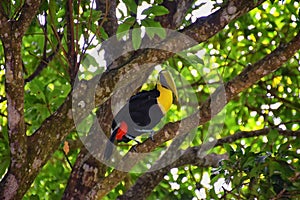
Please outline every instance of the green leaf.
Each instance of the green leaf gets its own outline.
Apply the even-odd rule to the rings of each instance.
[[[149,31],[154,33],[160,37],[161,39],[165,39],[166,37],[166,30],[163,28],[154,28],[156,29],[150,28],[146,28],[146,31],[147,29],[149,33]]]
[[[117,30],[117,39],[120,40],[123,36],[127,35],[131,27],[135,24],[136,20],[134,17],[130,17],[128,18],[121,24],[119,26]]]
[[[122,23],[124,24],[120,24],[118,27],[116,36],[119,41],[123,36],[124,36],[128,34],[129,30],[131,27],[130,25],[126,24]]]
[[[123,11],[123,10],[118,8],[118,11],[121,15],[120,19],[124,19],[125,15]]]
[[[91,12],[89,12],[90,16],[89,17],[92,21],[96,21],[100,19],[102,12],[100,11],[94,10]]]
[[[146,9],[141,13],[144,15],[148,15],[153,14],[155,16],[160,16],[165,15],[169,13],[169,10],[163,6],[159,5],[155,5],[155,6],[150,7]]]
[[[156,27],[161,28],[162,27],[161,24],[153,19],[145,19],[141,22],[143,26],[148,27]]]
[[[269,142],[272,143],[276,141],[277,138],[278,140],[279,135],[278,130],[274,129],[272,130],[271,130],[267,136]]]
[[[222,146],[225,148],[226,152],[228,152],[231,156],[234,152],[234,149],[232,148],[230,144],[226,143]]]
[[[134,17],[130,17],[126,19],[123,23],[125,23],[132,26],[135,24],[136,20],[136,18]]]
[[[127,7],[129,11],[135,13],[136,15],[137,11],[137,5],[135,1],[136,0],[123,0],[124,3]]]
[[[33,94],[39,99],[42,99],[45,103],[47,102],[46,99],[44,92],[43,85],[44,85],[39,79],[35,79],[31,82],[30,87],[30,89]]]
[[[141,44],[141,38],[142,40],[141,35],[141,30],[140,28],[136,28],[132,30],[132,41],[133,47],[136,51],[140,46]]]
[[[31,199],[29,200],[40,200],[39,196],[35,194],[33,196],[32,194],[29,198]]]
[[[100,30],[101,36],[104,40],[107,40],[109,38],[107,33],[106,32],[103,27],[100,27],[99,32]]]
[[[283,153],[289,149],[290,147],[290,143],[288,142],[281,144],[278,150],[279,153]]]
[[[159,22],[155,21],[152,19],[144,19],[144,21],[143,19],[141,23],[146,29],[146,33],[151,39],[156,35],[157,35],[162,39],[164,39],[166,36],[166,31],[161,25]]]
[[[250,158],[249,156],[243,164],[243,168],[252,167],[255,165],[255,157],[250,156]]]
[[[286,180],[287,180],[294,175],[294,170],[292,166],[286,162],[282,161],[276,161],[278,162],[278,166],[277,170],[281,172],[281,176]],[[276,172],[274,169],[274,173]],[[273,164],[272,162],[271,164]]]
[[[89,10],[86,11],[82,14],[82,18],[83,16],[84,20],[95,21],[99,20],[102,12],[100,11],[93,10],[92,12]]]

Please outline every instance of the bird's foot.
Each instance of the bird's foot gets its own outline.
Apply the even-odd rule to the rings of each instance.
[[[137,149],[136,148],[138,144],[132,146],[132,150],[135,152],[137,152]]]
[[[149,138],[153,141],[154,141],[154,137],[153,137],[155,133],[155,131],[151,129],[150,130],[148,129],[135,129],[135,131],[142,133],[150,133],[150,134]]]
[[[139,140],[133,139],[137,144],[133,145],[132,148],[134,152],[138,152],[137,151],[136,147],[142,143],[138,141]]]
[[[154,142],[155,140],[154,141],[154,136],[155,132],[152,130],[151,129],[149,138]]]

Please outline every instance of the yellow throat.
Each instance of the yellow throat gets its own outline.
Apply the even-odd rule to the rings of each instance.
[[[160,107],[164,115],[168,110],[169,110],[173,102],[173,96],[172,91],[164,87],[160,84],[158,82],[157,87],[158,91],[160,92],[160,96],[157,99],[158,104]]]

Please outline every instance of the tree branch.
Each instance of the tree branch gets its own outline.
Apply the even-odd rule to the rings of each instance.
[[[31,81],[36,77],[42,72],[44,68],[48,66],[49,62],[51,62],[57,54],[59,52],[60,44],[58,43],[54,51],[48,56],[47,55],[47,42],[48,38],[47,33],[48,35],[47,26],[47,19],[46,19],[45,24],[42,28],[44,33],[44,47],[42,59],[34,72],[27,78],[25,80],[26,83]],[[63,34],[61,34],[60,36],[60,40],[62,38]],[[46,16],[44,17],[46,18]]]
[[[211,36],[209,35],[214,35],[225,27],[229,22],[234,20],[246,13],[262,4],[265,0],[250,1],[242,0],[229,0],[226,6],[223,7],[214,13],[206,17],[202,17],[196,20],[196,22],[192,24],[188,27],[183,30],[182,32],[192,38],[198,42],[202,42],[207,40]]]
[[[77,191],[75,196],[79,199],[85,199],[86,195],[94,185],[105,177],[106,165],[102,163],[98,160],[83,146],[80,150],[80,152],[77,158],[72,171],[62,199],[67,199],[65,200],[71,199],[74,195],[74,191]],[[97,133],[101,132],[98,129],[100,124],[102,130],[108,133],[110,132],[111,120],[113,116],[111,112],[111,105],[110,101],[103,103],[97,111],[97,118],[91,128],[93,133]],[[94,135],[89,135],[85,142],[93,142],[93,140],[97,140],[97,137]],[[86,177],[88,178],[81,178]]]
[[[105,13],[103,17],[105,18],[101,20],[99,20],[98,24],[99,26],[103,26],[104,29],[110,37],[116,34],[117,28],[118,28],[118,24],[116,14],[117,1],[101,0],[96,0],[96,10],[99,10],[103,12],[101,13]]]
[[[0,21],[2,29],[0,31],[0,36],[4,46],[5,62],[5,88],[7,101],[8,119],[8,130],[11,159],[10,165],[8,171],[5,176],[1,181],[0,186],[0,197],[6,199],[21,198],[29,186],[25,185],[29,183],[27,177],[28,164],[27,159],[28,155],[26,131],[24,116],[24,86],[23,69],[21,52],[22,38],[25,32],[29,26],[37,11],[40,4],[40,0],[27,0],[24,4],[21,10],[21,15],[18,21],[10,20],[10,21],[2,14],[0,14]]]
[[[140,177],[139,177],[135,183],[130,189],[126,191],[124,195],[118,197],[117,200],[125,200],[129,199],[142,200],[147,198],[158,184],[161,182],[164,177],[172,168],[179,167],[186,165],[192,165],[197,166],[201,168],[210,167],[217,167],[220,161],[228,158],[227,154],[218,155],[214,153],[201,157],[198,156],[198,152],[202,149],[198,147],[189,147],[185,152],[177,161],[163,168],[158,170],[145,173]]]
[[[184,19],[189,8],[191,7],[194,0],[178,0],[174,1],[164,0],[162,4],[165,7],[169,10],[169,14],[157,17],[155,19],[161,23],[162,27],[170,29],[175,29],[179,27],[182,23],[183,19]]]
[[[6,17],[5,12],[3,7],[4,6],[0,4],[0,37],[2,41],[2,37],[3,39],[5,32],[6,34],[8,29],[9,31],[9,26],[10,28],[7,16]]]
[[[78,63],[77,65],[77,56],[75,46],[75,40],[74,27],[73,8],[73,0],[67,0],[66,4],[67,28],[67,42],[68,50],[67,57],[69,65],[69,73],[72,85],[75,80],[78,71],[79,65]]]
[[[32,21],[36,15],[40,6],[41,1],[39,0],[27,0],[23,2],[25,3],[21,9],[21,13],[19,18],[15,25],[15,29],[17,33],[19,33],[23,36],[26,31],[30,25]]]
[[[99,180],[103,179],[106,171],[106,166],[98,160],[93,157],[84,146],[80,150],[79,156],[77,158],[66,187],[64,192],[63,199],[71,199],[74,195],[74,191],[77,191],[76,196],[81,199],[85,198],[85,196],[88,192]],[[100,10],[104,13],[103,17],[98,23],[99,27],[103,26],[109,36],[113,36],[116,32],[118,24],[116,16],[116,1],[100,0],[96,0],[96,10]],[[110,132],[111,121],[112,117],[111,111],[110,100],[101,105],[97,112],[97,119],[100,120],[95,122],[91,129],[96,129],[99,123],[104,131],[108,133]],[[112,53],[105,51],[105,60],[109,60]],[[93,177],[87,181],[82,181],[82,177]],[[115,47],[113,46],[110,48],[115,49]],[[86,169],[96,169],[94,170],[88,170]]]
[[[192,147],[188,148],[180,158],[173,163],[161,169],[155,171],[149,170],[149,172],[145,173],[140,177],[137,180],[134,185],[121,196],[117,198],[121,200],[124,199],[146,199],[151,193],[156,186],[160,183],[163,178],[172,168],[176,167],[180,167],[184,165],[192,165],[197,166],[202,168],[207,167],[217,167],[220,161],[228,158],[228,154],[223,154],[219,155],[214,153],[203,156],[203,149],[202,145],[197,147]],[[281,135],[286,136],[296,136],[300,134],[300,131],[285,130],[278,128],[265,128],[260,130],[252,131],[239,131],[232,135],[217,140],[217,141],[205,144],[203,145],[212,148],[217,146],[221,146],[226,143],[232,143],[240,139],[245,138],[258,137],[256,136],[268,135],[271,130],[276,130]],[[207,150],[209,148],[203,147]]]
[[[240,139],[244,138],[248,138],[265,135],[268,135],[270,131],[274,130],[278,131],[279,134],[284,136],[287,137],[299,136],[300,132],[300,131],[283,130],[283,129],[275,127],[269,127],[271,128],[266,128],[258,130],[252,131],[239,131],[234,134],[217,140],[215,144],[215,146],[220,146],[226,143],[232,143]]]
[[[187,133],[198,126],[204,124],[221,111],[226,104],[242,91],[248,88],[263,77],[271,73],[277,69],[290,58],[300,49],[300,35],[299,33],[288,43],[280,46],[271,53],[253,65],[247,67],[237,76],[225,84],[224,89],[222,85],[204,102],[198,112],[183,120],[165,125],[154,137],[155,142],[148,140],[135,148],[138,153],[144,153],[153,151],[156,147],[173,138],[183,133]],[[98,199],[103,197],[125,177],[127,173],[122,171],[114,170],[103,182],[98,184],[92,191],[98,191],[97,195]],[[127,167],[133,167],[138,162],[137,158],[128,154],[124,157],[131,165]],[[177,131],[181,123],[185,124],[181,129],[180,133]],[[211,110],[213,107],[213,113]],[[201,116],[199,121],[200,114]]]
[[[59,48],[59,44],[58,43],[57,47],[54,52],[53,52],[48,56],[44,58],[44,55],[43,57],[36,69],[29,77],[25,79],[25,81],[26,83],[31,81],[40,74],[43,70],[43,69],[47,67],[49,63],[53,60],[57,53]]]

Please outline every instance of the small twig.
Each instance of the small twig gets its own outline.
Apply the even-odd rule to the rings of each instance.
[[[64,156],[70,168],[73,169],[73,168],[72,164],[67,155],[65,151],[63,150],[62,150],[64,154]]]
[[[70,65],[68,58],[67,60],[67,55],[68,55],[66,50],[62,44],[61,40],[62,38],[63,33],[62,33],[59,35],[56,31],[56,27],[52,24],[51,23],[51,28],[54,34],[54,35],[56,38],[57,39],[59,48],[61,49],[64,55],[63,59],[64,57],[64,59],[68,64],[69,67]],[[60,55],[59,58],[61,58]],[[68,71],[67,68],[66,71]]]
[[[106,7],[104,16],[102,20],[99,24],[96,30],[96,34],[92,36],[92,37],[88,43],[84,42],[82,49],[82,53],[80,54],[78,62],[78,67],[81,62],[88,48],[91,44],[95,38],[97,34],[98,34],[101,27],[103,27],[103,25],[108,15],[109,9],[109,5],[108,0],[106,0],[106,5],[107,5]],[[92,15],[92,8],[91,10],[91,17]],[[90,21],[89,19],[89,23],[90,25]],[[94,3],[94,0],[93,1],[92,3]]]
[[[277,130],[280,135],[292,137],[294,136],[298,136],[300,133],[300,131],[283,130],[283,129],[275,127],[270,127],[268,128],[264,128],[259,130],[251,131],[239,131],[234,134],[217,140],[214,146],[220,146],[226,143],[231,143],[237,140],[244,138],[249,138],[257,136],[267,135],[271,130]]]
[[[42,27],[44,38],[45,36],[44,41],[45,39],[44,44],[43,55],[38,66],[34,72],[27,78],[25,80],[26,83],[31,81],[41,73],[43,69],[47,67],[50,61],[52,61],[57,54],[59,50],[60,45],[59,44],[57,45],[55,50],[47,57],[47,41],[49,41],[47,34],[48,34],[47,26],[47,22],[46,18],[47,14],[45,14],[45,25],[39,25]],[[35,54],[28,52],[32,55],[39,59],[41,58],[37,57]]]

